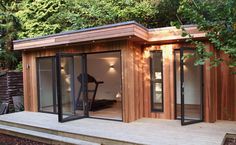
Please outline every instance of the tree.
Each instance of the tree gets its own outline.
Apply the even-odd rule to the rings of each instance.
[[[20,21],[22,25],[22,31],[18,32],[19,38],[27,38],[45,35],[52,34],[60,32],[65,28],[70,26],[71,25],[67,20],[67,16],[68,6],[70,2],[71,1],[61,0],[52,0],[48,1],[42,0],[23,0],[20,4],[20,8],[16,15]]]
[[[57,33],[63,31],[92,27],[101,25],[110,24],[127,21],[134,20],[148,27],[152,27],[158,24],[156,20],[158,13],[157,7],[157,3],[152,0],[118,0],[120,1],[112,0],[82,0],[84,1],[72,0],[68,1],[64,0],[52,0],[48,1],[42,0],[22,0],[20,10],[15,14],[20,20],[24,29],[19,33],[19,37],[22,38],[34,37],[39,36]]]
[[[234,68],[236,67],[236,0],[181,0],[179,9],[178,10],[179,18],[179,22],[173,24],[179,28],[181,24],[190,24],[188,23],[196,24],[199,30],[206,32],[206,36],[213,45],[216,51],[221,51],[229,56],[230,60],[229,62],[219,57],[214,57],[213,52],[208,52],[205,47],[203,43],[199,41],[195,41],[191,35],[186,32],[183,28],[183,36],[189,36],[188,42],[189,41],[196,45],[197,49],[194,55],[198,60],[194,63],[197,65],[202,65],[207,61],[205,60],[210,60],[212,66],[217,66],[223,62],[227,63],[229,67]]]
[[[120,1],[114,0],[87,0],[83,1],[78,1],[76,4],[79,9],[78,10],[79,12],[71,16],[75,17],[74,18],[74,22],[71,22],[74,24],[74,28],[77,29],[88,27],[90,27],[107,24],[112,24],[120,22],[129,21],[134,20],[142,24],[147,27],[151,27],[158,24],[157,23],[156,18],[158,14],[157,4],[153,1],[149,0],[118,0]]]
[[[16,66],[20,58],[20,57],[19,53],[15,52],[12,52],[13,44],[12,46],[12,41],[17,38],[17,33],[20,28],[20,24],[18,20],[15,16],[14,14],[17,9],[17,1],[11,0],[1,0],[0,3],[0,68],[5,69],[14,69]]]
[[[0,25],[1,33],[1,47],[0,56],[1,66],[12,69],[15,67],[19,59],[18,53],[12,51],[12,40],[16,39],[29,38],[58,33],[64,31],[80,29],[102,25],[134,20],[149,28],[169,25],[169,21],[176,19],[175,15],[178,6],[179,0],[103,0],[85,0],[81,1],[77,0],[52,0],[48,1],[42,0],[0,0],[0,15],[1,27]]]
[[[177,16],[176,18],[177,11],[179,7],[179,1],[181,0],[161,0],[157,2],[157,8],[159,12],[157,16],[156,22],[157,20],[158,25],[154,27],[164,27],[169,26],[172,21],[177,21]]]

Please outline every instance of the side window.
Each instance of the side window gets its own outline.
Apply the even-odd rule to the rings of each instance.
[[[163,98],[164,100],[163,91],[163,72],[162,51],[160,50],[156,50],[158,51],[151,51],[150,54],[150,63],[151,87],[151,111],[162,112],[164,111]]]
[[[39,112],[46,112],[55,113],[57,112],[56,103],[55,85],[56,76],[55,73],[55,58],[53,57],[43,57],[41,58],[37,58],[37,72],[38,90],[38,106]]]

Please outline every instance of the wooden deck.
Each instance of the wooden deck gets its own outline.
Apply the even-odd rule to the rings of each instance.
[[[0,116],[0,129],[2,133],[3,130],[10,131],[5,127],[8,126],[28,130],[29,132],[36,131],[42,133],[46,133],[59,136],[65,137],[69,137],[74,139],[78,139],[95,143],[104,144],[136,144],[171,145],[175,144],[176,145],[220,145],[226,133],[232,133],[236,134],[236,122],[228,121],[218,121],[215,123],[200,123],[192,125],[186,126],[181,126],[180,121],[176,120],[168,120],[148,119],[144,118],[131,123],[127,123],[95,119],[89,119],[91,118],[77,120],[64,123],[59,123],[57,120],[57,115],[43,113],[23,112],[18,113],[10,114]]]

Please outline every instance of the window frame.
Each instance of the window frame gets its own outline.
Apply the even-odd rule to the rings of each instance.
[[[150,52],[150,60],[149,58],[150,66],[149,64],[150,68],[150,84],[151,90],[150,88],[151,96],[151,112],[164,112],[164,90],[163,86],[164,88],[163,73],[163,54],[162,50],[153,50],[151,51]],[[155,83],[157,82],[154,80],[153,79],[153,73],[154,69],[153,64],[153,60],[152,53],[161,53],[161,78],[162,76],[161,82],[162,92],[161,94],[162,96],[161,109],[154,108],[154,88],[153,88]]]
[[[37,97],[38,103],[37,103],[38,105],[37,110],[38,108],[38,112],[47,113],[56,114],[58,113],[56,93],[56,76],[53,75],[56,75],[56,69],[55,65],[56,61],[56,57],[54,56],[47,56],[45,57],[36,57],[36,65],[37,81]],[[42,59],[50,59],[52,62],[52,76],[53,74],[52,80],[52,82],[51,86],[52,84],[53,102],[53,110],[52,112],[46,111],[41,110],[40,97],[40,83],[39,78],[40,80],[39,73],[39,64],[40,60],[44,60]]]

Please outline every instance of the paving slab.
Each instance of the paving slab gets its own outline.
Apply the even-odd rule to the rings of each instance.
[[[5,121],[23,124],[50,129],[72,133],[98,137],[124,141],[142,144],[159,145],[157,144],[164,145],[217,145],[221,144],[226,133],[231,133],[236,134],[236,121],[218,121],[214,123],[199,123],[186,126],[181,126],[180,121],[178,120],[165,120],[145,118],[129,123],[125,123],[116,121],[102,120],[98,119],[86,118],[63,123],[59,123],[57,115],[53,114],[42,113],[36,112],[17,112],[19,113],[14,113],[0,116],[0,121]]]

